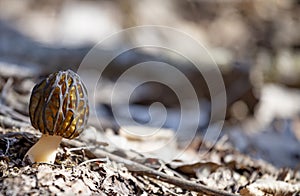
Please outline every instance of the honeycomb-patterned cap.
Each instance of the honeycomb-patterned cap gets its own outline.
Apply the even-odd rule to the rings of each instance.
[[[61,136],[65,138],[72,139],[78,136],[84,129],[87,123],[89,112],[88,97],[86,88],[78,75],[70,70],[65,71],[59,71],[50,75],[39,83],[33,88],[30,100],[29,109],[30,119],[33,127],[40,130],[43,134],[56,135]]]

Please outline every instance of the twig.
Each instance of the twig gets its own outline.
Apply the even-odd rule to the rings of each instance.
[[[7,155],[10,147],[10,142],[8,138],[4,138],[6,141],[6,147],[4,155]]]
[[[66,149],[70,152],[75,151],[79,151],[87,149],[92,149],[97,147],[95,146],[84,146],[82,147],[78,147],[70,148]]]
[[[94,151],[92,152],[98,157],[107,157],[112,160],[117,162],[122,163],[128,168],[128,170],[139,175],[145,175],[165,182],[181,187],[181,188],[209,195],[222,196],[238,196],[235,194],[229,193],[224,191],[208,187],[204,185],[198,184],[194,182],[191,182],[187,180],[176,177],[170,176],[161,172],[155,170],[143,165],[138,163],[107,152],[98,148]]]
[[[87,146],[85,142],[81,141],[80,138],[75,140],[63,139],[62,144],[65,148],[65,146],[67,147],[72,146],[76,148],[82,148],[82,147],[86,148],[90,148],[92,146]],[[97,142],[98,146],[97,147],[101,146],[106,147],[104,146],[108,146],[108,143],[104,142]],[[94,147],[96,147],[95,145]]]
[[[79,164],[79,166],[84,165],[88,163],[95,162],[100,162],[104,163],[108,161],[108,159],[106,158],[96,158],[94,159],[90,159],[83,162]]]

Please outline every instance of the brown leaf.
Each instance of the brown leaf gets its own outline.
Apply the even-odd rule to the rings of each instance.
[[[177,171],[185,174],[188,175],[196,176],[197,171],[201,170],[199,169],[207,168],[212,172],[213,172],[220,167],[222,166],[218,164],[213,162],[195,162],[197,163],[189,164],[184,164],[180,166],[175,167],[174,169],[178,170]]]

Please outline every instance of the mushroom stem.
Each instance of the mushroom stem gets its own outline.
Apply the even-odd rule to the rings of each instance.
[[[43,134],[37,143],[32,146],[26,154],[25,156],[25,160],[26,158],[28,159],[33,163],[37,162],[38,163],[49,163],[53,164],[54,163],[57,151],[57,149],[63,137],[54,135],[49,135]]]

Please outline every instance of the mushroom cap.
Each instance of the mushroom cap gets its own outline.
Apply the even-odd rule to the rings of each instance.
[[[55,135],[70,139],[77,137],[84,129],[87,123],[89,112],[88,97],[86,88],[78,75],[74,72],[70,70],[65,71],[59,71],[50,75],[35,86],[32,91],[29,107],[29,113],[31,122],[34,127],[44,134]]]

